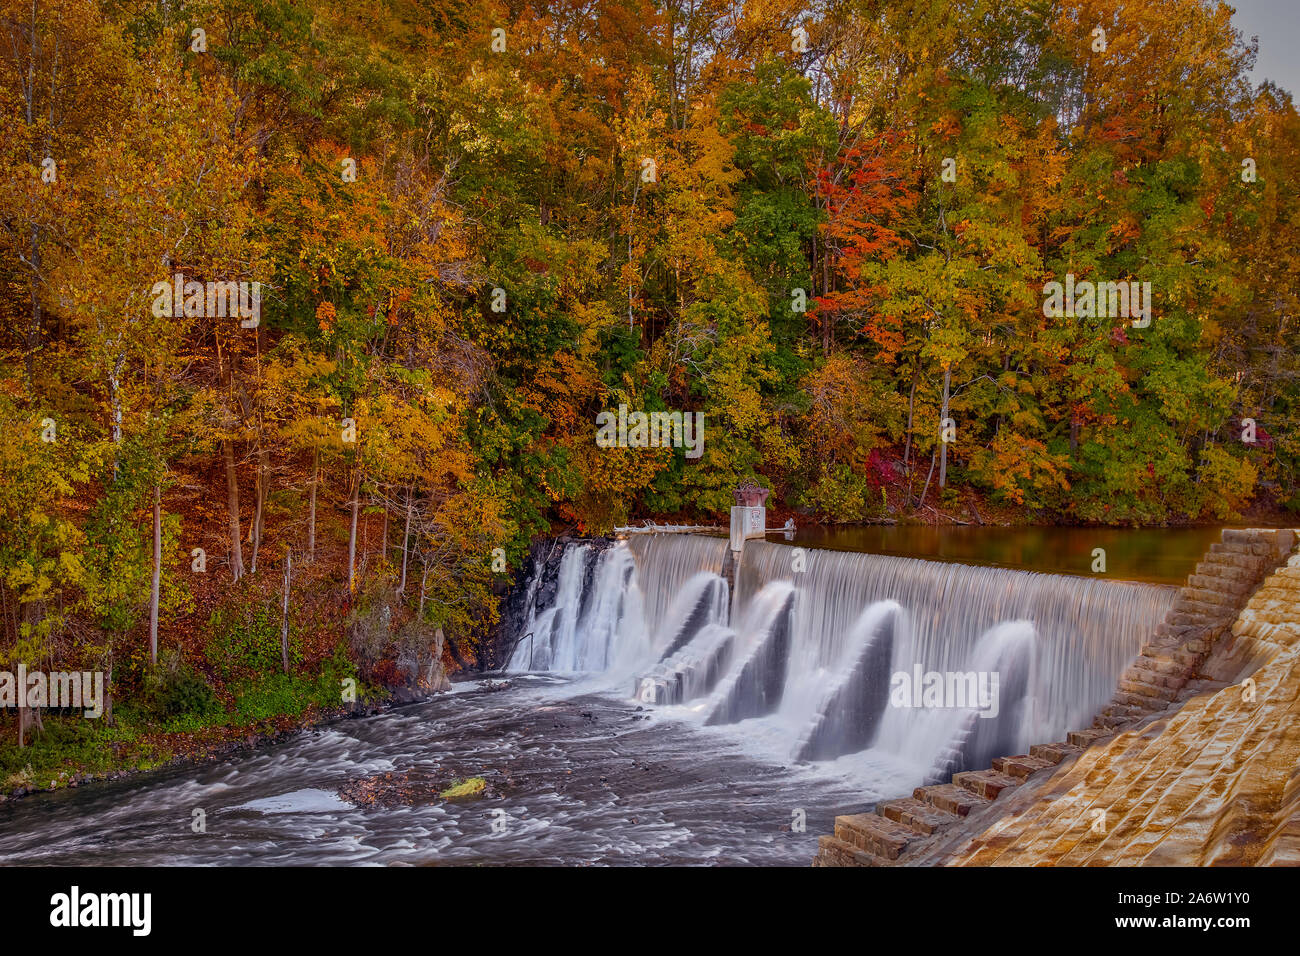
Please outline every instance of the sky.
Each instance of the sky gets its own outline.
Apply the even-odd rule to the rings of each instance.
[[[1253,35],[1259,37],[1259,54],[1251,78],[1255,85],[1268,78],[1292,93],[1295,100],[1300,101],[1300,0],[1226,0],[1237,11],[1232,20],[1248,42]]]

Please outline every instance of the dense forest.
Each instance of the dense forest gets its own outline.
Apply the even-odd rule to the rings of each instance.
[[[174,729],[259,719],[333,701],[349,674],[368,686],[429,683],[440,666],[469,666],[497,613],[497,595],[539,533],[598,532],[646,516],[717,521],[746,479],[773,489],[771,504],[806,521],[937,520],[956,509],[1009,521],[1133,524],[1232,519],[1249,507],[1300,508],[1296,338],[1299,122],[1288,92],[1249,80],[1254,48],[1212,0],[652,0],[100,0],[0,0],[0,485],[0,656],[8,665],[104,668],[119,699]],[[620,407],[703,414],[702,456],[674,447],[600,447],[596,415]],[[1149,290],[1149,314],[1110,309],[1045,307],[1050,282]],[[21,709],[5,718],[21,740],[38,717]]]

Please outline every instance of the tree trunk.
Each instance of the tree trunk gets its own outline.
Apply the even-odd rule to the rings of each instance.
[[[950,381],[951,377],[950,367],[945,366],[944,373],[944,387],[941,418],[941,439],[945,438],[949,414]],[[947,451],[948,441],[940,440],[940,470],[938,486],[942,489],[946,487]]]
[[[427,562],[422,562],[422,577],[419,602],[418,619],[423,621],[423,609],[425,605],[427,584],[428,568]]]
[[[114,726],[112,687],[113,664],[110,656],[109,666],[105,675],[104,692],[104,711],[102,716],[106,725],[110,727]]]
[[[259,447],[256,486],[256,495],[255,512],[251,529],[251,534],[253,550],[251,560],[250,573],[256,573],[258,556],[263,532],[265,502],[269,477],[269,470],[268,457],[265,448]]]
[[[317,492],[319,481],[319,450],[313,454],[313,468],[310,495],[310,503],[308,537],[308,563],[314,562],[316,535],[316,514]]]
[[[228,501],[231,547],[231,564],[233,580],[237,582],[244,574],[240,528],[238,483],[233,452],[233,444],[231,440],[224,440],[223,449],[227,479]]]
[[[932,458],[930,467],[922,493],[917,505],[918,510],[923,506],[934,470],[936,454],[932,451]]]
[[[355,582],[355,562],[357,538],[357,530],[359,507],[359,495],[360,483],[359,476],[354,483],[351,499],[351,516],[348,561],[348,586],[350,592],[354,590]]]
[[[38,225],[32,223],[30,235],[29,293],[31,300],[31,316],[26,338],[26,347],[25,364],[29,384],[33,381],[36,353],[40,346],[41,318],[41,309],[38,288],[40,265],[40,231]]]
[[[125,361],[125,354],[119,354],[115,360],[112,371],[108,374],[111,415],[111,434],[114,445],[113,470],[113,476],[115,482],[119,474],[123,433],[122,429],[123,421],[123,412],[120,391],[121,376]]]
[[[150,644],[151,664],[156,666],[158,657],[158,624],[160,600],[161,557],[162,555],[161,530],[160,483],[155,485],[153,513],[153,568],[150,607]]]
[[[907,430],[903,463],[910,473],[910,453],[913,435],[914,423],[914,402],[919,380],[920,364],[920,358],[919,353],[915,363],[909,398],[908,409]]]
[[[281,639],[282,661],[283,671],[287,676],[289,672],[289,647],[288,643],[289,623],[288,615],[291,580],[291,552],[286,551],[283,593]]]
[[[402,546],[402,561],[401,576],[398,593],[403,595],[406,584],[408,564],[408,548],[412,510],[412,484],[408,484],[406,499],[406,510],[404,532]]]

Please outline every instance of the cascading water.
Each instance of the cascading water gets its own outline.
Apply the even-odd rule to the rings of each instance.
[[[765,587],[745,611],[739,626],[742,648],[739,658],[708,707],[707,724],[733,723],[749,717],[763,716],[776,710],[780,705],[785,686],[789,655],[791,626],[790,621],[794,589],[789,583],[777,581]]]
[[[529,601],[507,669],[516,672],[549,671],[563,673],[623,672],[643,665],[652,654],[662,657],[676,653],[707,624],[726,624],[729,602],[728,586],[720,573],[728,544],[726,539],[683,535],[645,535],[628,542],[620,542],[598,553],[587,543],[569,543],[560,560],[554,599],[548,607],[536,608],[537,579],[545,562],[538,564],[528,585]]]
[[[662,623],[679,597],[679,592],[689,579],[704,571],[717,575],[721,573],[728,548],[728,539],[694,535],[673,534],[659,535],[642,534],[631,536],[625,544],[636,561],[636,584],[643,598],[645,627],[649,635],[657,634]]]
[[[569,543],[560,561],[552,606],[528,611],[528,634],[515,647],[510,669],[605,674],[625,693],[722,731],[743,723],[742,735],[780,759],[823,762],[860,754],[920,779],[935,779],[1085,726],[1113,692],[1116,679],[1172,605],[1172,588],[855,553],[802,549],[755,540],[746,543],[732,595],[722,574],[726,539],[689,535],[643,535],[598,552],[585,544]]]
[[[976,766],[990,748],[1003,745],[1012,753],[1034,743],[1060,739],[1066,731],[1091,724],[1092,715],[1110,698],[1119,674],[1166,614],[1175,596],[1171,589],[1108,581],[857,553],[804,550],[797,572],[794,548],[756,541],[747,543],[737,578],[735,604],[740,608],[775,581],[797,582],[792,650],[783,711],[793,726],[806,727],[817,715],[827,683],[859,663],[854,651],[863,637],[854,622],[877,602],[892,602],[900,607],[894,625],[891,673],[953,675],[999,674],[1000,709],[996,717],[976,719],[979,738],[962,754],[962,765]],[[958,740],[976,701],[962,707],[944,699],[937,705],[884,707],[872,747],[927,767]]]
[[[551,607],[538,613],[534,607],[530,607],[525,631],[516,646],[510,662],[510,670],[571,670],[576,653],[575,639],[579,612],[582,601],[582,583],[591,549],[588,545],[582,544],[568,547],[561,560],[555,600]]]

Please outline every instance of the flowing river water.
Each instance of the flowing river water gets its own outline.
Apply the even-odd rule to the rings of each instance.
[[[203,767],[156,772],[18,800],[0,806],[0,863],[40,865],[486,864],[490,865],[761,864],[806,865],[815,854],[816,835],[829,831],[835,814],[858,809],[874,799],[853,778],[755,760],[727,734],[649,715],[637,704],[601,694],[587,695],[568,681],[537,677],[516,680],[509,689],[493,692],[472,681],[431,702],[361,719],[340,721],[260,751]],[[481,799],[391,809],[354,807],[338,798],[337,788],[359,775],[406,769],[425,770],[443,777],[484,775],[492,789]],[[195,809],[204,811],[206,833],[191,832]],[[802,810],[807,829],[794,826],[796,810]]]
[[[1084,726],[1174,598],[1170,587],[816,548],[804,542],[801,557],[782,539],[750,543],[732,579],[722,577],[726,540],[688,535],[640,536],[605,550],[574,542],[534,564],[516,631],[507,689],[471,679],[433,700],[368,718],[340,720],[277,744],[215,763],[163,770],[0,804],[0,863],[67,865],[393,864],[694,864],[807,865],[837,813],[858,812],[944,776]],[[1003,700],[991,710],[973,704],[911,709],[888,697],[889,677],[915,668],[1000,674]],[[418,800],[411,806],[353,806],[337,792],[359,776],[408,771],[439,782],[479,775],[488,781],[487,794],[464,801]],[[1151,578],[1187,574],[1202,542],[1199,536],[1173,568]]]

